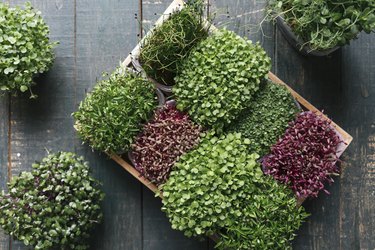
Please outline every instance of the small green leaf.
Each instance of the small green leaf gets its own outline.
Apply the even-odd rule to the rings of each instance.
[[[24,92],[28,90],[28,87],[24,85],[23,84],[20,88],[20,91],[23,92]]]

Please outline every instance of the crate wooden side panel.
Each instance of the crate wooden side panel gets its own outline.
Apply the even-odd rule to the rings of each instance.
[[[116,162],[127,171],[136,178],[143,184],[148,188],[155,193],[158,191],[158,188],[152,183],[147,179],[142,176],[138,170],[137,170],[130,164],[126,161],[120,156],[116,154],[111,154],[110,157],[112,159]]]

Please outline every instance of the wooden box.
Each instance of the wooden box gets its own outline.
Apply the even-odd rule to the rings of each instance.
[[[270,71],[269,74],[269,79],[275,83],[279,84],[284,85],[289,89],[291,93],[294,97],[300,104],[303,109],[313,111],[320,115],[324,118],[332,122],[332,126],[336,129],[336,131],[341,138],[343,142],[339,147],[337,152],[338,156],[341,156],[351,142],[353,138],[349,134],[336,124],[330,120],[330,119],[311,104]],[[157,187],[152,183],[141,175],[132,165],[120,156],[115,154],[109,155],[109,156],[128,172],[136,178],[153,192],[157,192]],[[174,0],[161,17],[156,21],[155,26],[161,25],[168,15],[174,11],[183,8],[184,4],[183,0]],[[140,42],[124,61],[122,64],[123,67],[132,67],[132,55],[138,54],[140,46]],[[211,26],[211,30],[215,30],[215,26]],[[299,204],[304,200],[299,200]]]

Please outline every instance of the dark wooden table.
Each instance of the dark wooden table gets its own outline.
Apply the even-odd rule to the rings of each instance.
[[[185,238],[180,232],[172,230],[166,217],[160,210],[161,204],[157,198],[120,167],[103,155],[92,151],[78,139],[74,131],[71,113],[76,110],[78,104],[101,76],[101,72],[114,70],[138,42],[141,29],[148,29],[169,4],[167,0],[32,0],[33,5],[41,11],[51,30],[51,39],[61,41],[56,50],[56,60],[52,70],[38,79],[38,85],[33,91],[40,96],[37,100],[28,100],[29,94],[12,97],[0,97],[0,187],[4,189],[8,180],[21,171],[30,169],[33,162],[44,157],[47,151],[74,151],[86,157],[95,176],[102,181],[106,197],[103,205],[105,220],[96,230],[92,239],[92,249],[113,250],[117,249],[180,250],[211,249],[213,242]],[[300,230],[294,244],[295,249],[318,249],[375,250],[375,57],[375,35],[360,35],[359,39],[326,58],[303,58],[289,46],[276,28],[265,22],[262,31],[255,32],[253,24],[260,23],[264,16],[264,1],[236,0],[210,0],[210,11],[217,13],[215,22],[218,27],[226,26],[240,35],[261,42],[273,60],[273,71],[281,78],[345,129],[354,137],[353,143],[345,153],[342,174],[329,189],[331,195],[322,194],[318,198],[304,203],[305,207],[312,215]],[[12,240],[0,231],[0,249],[27,249],[22,243]],[[11,5],[23,3],[23,0],[9,0]]]

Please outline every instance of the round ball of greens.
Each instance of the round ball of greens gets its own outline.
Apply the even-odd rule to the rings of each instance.
[[[191,3],[185,5],[185,7],[179,11],[174,12],[159,26],[154,29],[150,34],[150,36],[146,36],[141,46],[140,55],[139,60],[148,76],[154,79],[158,82],[167,85],[173,85],[177,70],[177,66],[182,60],[188,56],[191,49],[208,36],[208,32],[201,15],[203,8],[202,4]]]
[[[200,43],[191,53],[189,57],[182,63],[181,70],[175,79],[176,84],[172,91],[176,96],[179,109],[188,111],[193,120],[201,125],[219,130],[236,118],[241,111],[248,106],[248,103],[259,88],[260,81],[265,78],[270,68],[270,59],[259,44],[254,45],[252,42],[241,37],[230,31],[224,30],[219,30]]]
[[[198,147],[184,155],[180,158],[166,183],[161,188],[164,199],[162,209],[168,216],[173,228],[183,231],[186,236],[199,236],[217,234],[221,235],[217,247],[224,249],[272,249],[279,246],[287,247],[294,235],[294,230],[300,226],[302,219],[306,216],[302,208],[296,208],[296,199],[293,194],[288,188],[277,183],[272,177],[264,175],[257,161],[258,154],[248,154],[247,145],[251,142],[247,139],[243,139],[239,133],[217,136],[208,133],[202,140]]]
[[[244,110],[236,121],[232,123],[228,129],[229,132],[238,132],[242,134],[242,136],[251,140],[251,144],[248,144],[249,152],[255,152],[262,156],[263,156],[270,152],[270,148],[285,132],[289,124],[301,110],[296,104],[296,102],[286,87],[269,81],[262,83],[260,89],[251,101],[249,107],[245,110]]]
[[[143,123],[147,121],[158,104],[156,92],[154,85],[150,82],[137,74],[118,69],[107,79],[100,81],[80,104],[78,111],[72,114],[76,120],[75,127],[82,139],[87,142],[93,149],[103,151],[110,153],[119,153],[126,152],[130,147],[141,128]]]
[[[48,70],[54,61],[53,48],[56,43],[50,43],[49,38],[49,29],[40,15],[40,12],[34,10],[30,3],[26,3],[24,9],[17,7],[13,8],[8,6],[8,4],[0,3],[0,91],[12,91],[19,90],[23,92],[29,89],[33,84],[33,76],[38,73],[42,73]]]
[[[0,193],[0,226],[8,233],[26,245],[30,245],[38,249],[88,249],[87,240],[94,225],[100,222],[102,217],[100,203],[105,195],[100,191],[98,182],[90,176],[87,163],[72,153],[60,152],[55,154],[50,154],[39,163],[32,164],[32,172],[22,172],[18,177],[14,177],[8,185],[9,193]]]

